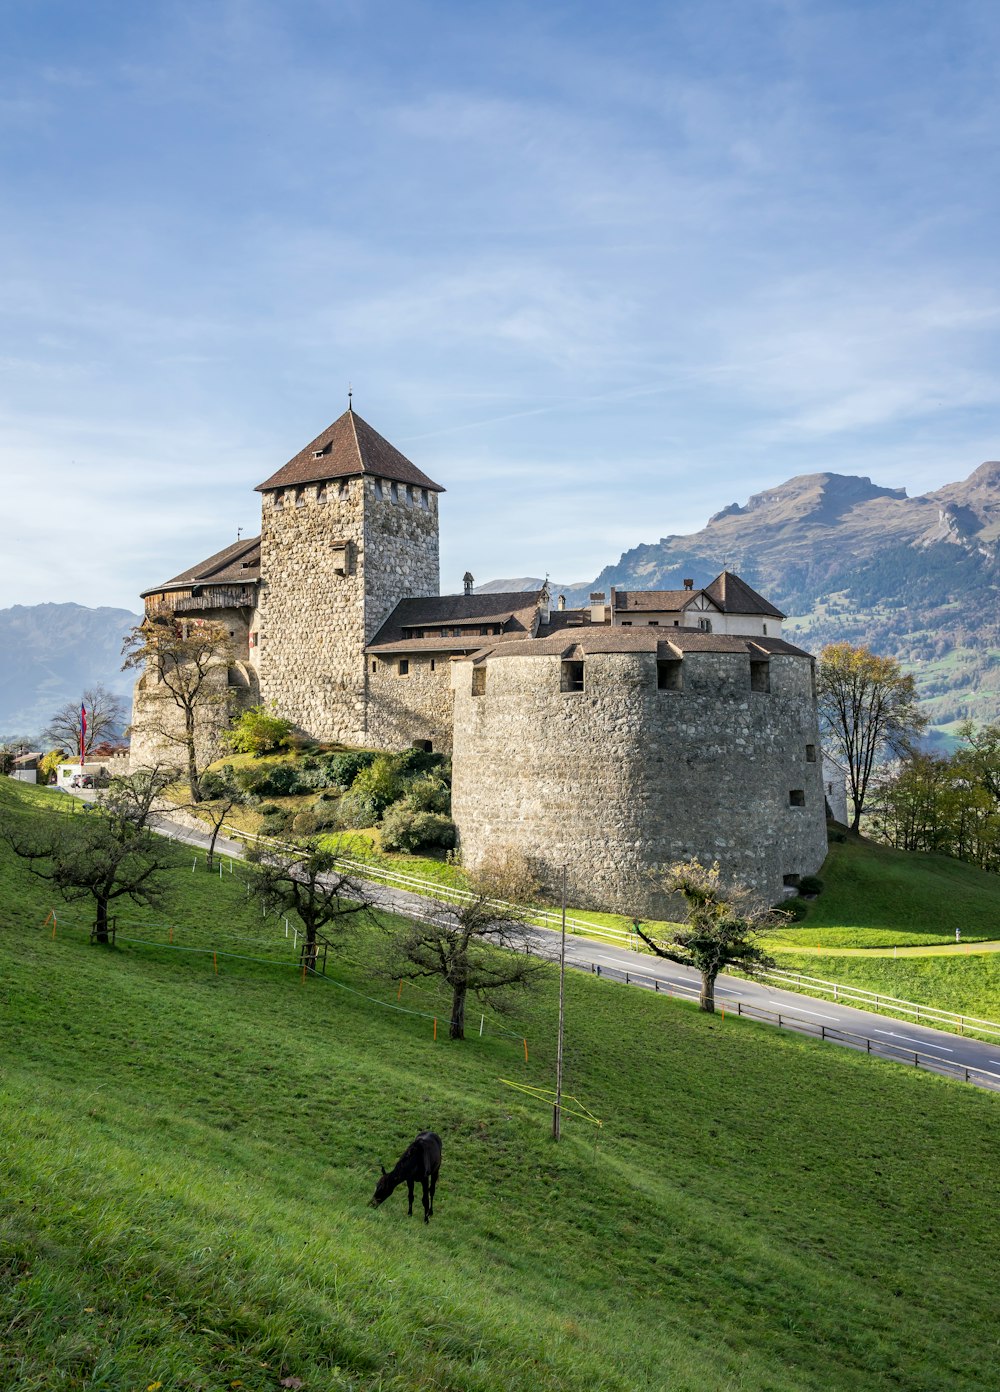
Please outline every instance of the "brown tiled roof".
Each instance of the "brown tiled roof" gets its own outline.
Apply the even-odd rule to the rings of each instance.
[[[399,639],[394,641],[380,642],[375,641],[366,648],[366,652],[373,656],[394,654],[435,655],[433,654],[460,655],[478,652],[485,640],[492,643],[503,641],[503,636],[484,639],[482,635],[470,634],[462,638],[441,638]],[[524,636],[516,633],[515,637]]]
[[[260,577],[260,536],[244,538],[167,581],[149,588],[141,594],[142,599],[155,593],[178,589],[189,588],[193,585],[220,585],[249,584],[258,582]]]
[[[746,652],[752,657],[778,655],[810,656],[801,649],[778,638],[706,633],[701,630],[681,627],[664,630],[649,626],[628,628],[596,625],[574,629],[565,629],[549,636],[533,639],[498,642],[494,639],[484,643],[480,651],[485,656],[557,656],[578,648],[581,653],[648,652],[666,656],[689,652]]]
[[[443,651],[482,646],[483,635],[469,635],[469,639],[455,637],[414,639],[404,637],[404,630],[446,627],[467,627],[504,624],[513,637],[530,636],[539,604],[540,592],[509,592],[477,595],[452,595],[405,599],[399,603],[372,639],[369,650],[403,650],[401,644],[421,643],[422,649]]]
[[[702,590],[652,590],[646,591],[616,590],[614,599],[616,611],[659,611],[676,612],[681,610],[697,595],[704,593]]]
[[[698,595],[706,596],[722,613],[751,614],[783,619],[785,615],[749,586],[735,573],[724,571],[702,590],[616,590],[614,599],[615,611],[652,611],[679,612]]]
[[[365,474],[416,486],[437,492],[444,491],[350,408],[278,471],[255,488],[260,491]]]
[[[758,614],[783,619],[785,615],[734,573],[724,570],[704,591],[725,613]]]

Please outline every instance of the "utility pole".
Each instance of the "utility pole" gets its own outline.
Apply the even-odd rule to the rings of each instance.
[[[561,1122],[561,1103],[563,1072],[564,1016],[565,949],[566,941],[566,896],[567,868],[565,864],[562,868],[561,921],[558,1036],[557,1051],[556,1096],[553,1118],[553,1139],[558,1142],[560,1138]]]

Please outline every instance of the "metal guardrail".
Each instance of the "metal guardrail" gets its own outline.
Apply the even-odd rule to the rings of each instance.
[[[765,1007],[736,1000],[720,1004],[719,1013],[723,1019],[727,1013],[752,1020],[756,1020],[878,1056],[883,1057],[1000,1092],[1000,1074],[984,1067],[957,1063],[925,1053],[921,1050],[887,1042],[834,1025],[818,1023],[795,1015],[791,1012],[770,1010]],[[656,978],[639,973],[591,964],[591,972],[602,977],[609,977],[662,994],[698,997],[699,987],[674,984],[667,987]],[[582,970],[587,971],[586,965],[566,962]]]
[[[829,996],[836,1002],[844,1002],[880,1012],[889,1012],[912,1017],[914,1021],[934,1026],[945,1026],[957,1029],[959,1033],[977,1033],[1000,1039],[1000,1023],[924,1005],[854,986],[812,977],[802,972],[776,969],[763,974],[769,978],[797,990]]]

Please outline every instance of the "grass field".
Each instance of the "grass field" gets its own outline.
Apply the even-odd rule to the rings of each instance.
[[[456,1392],[621,1389],[775,1392],[995,1389],[999,1378],[994,1183],[1000,1104],[994,1095],[744,1022],[711,1020],[688,1006],[575,975],[567,983],[567,1088],[605,1122],[600,1137],[571,1117],[558,1148],[549,1139],[549,1110],[499,1081],[552,1085],[554,976],[514,1028],[529,1044],[494,1033],[458,1045],[432,1039],[430,1019],[375,1005],[366,995],[395,1004],[396,991],[370,977],[371,935],[336,962],[336,980],[299,981],[281,925],[261,918],[235,875],[211,878],[180,853],[169,915],[136,915],[128,930],[159,945],[91,948],[78,910],[67,908],[52,939],[48,895],[1,852],[0,938],[4,1044],[0,1126],[5,1182],[0,1198],[0,1385],[8,1392],[60,1389],[275,1389],[292,1377],[305,1389],[452,1389]],[[366,1207],[377,1174],[424,1125],[442,1133],[445,1160],[432,1224],[407,1219],[401,1192],[378,1211]],[[54,816],[52,796],[7,784],[0,798]],[[237,951],[265,962],[187,954],[193,946]],[[401,1002],[433,1012],[432,995]]]

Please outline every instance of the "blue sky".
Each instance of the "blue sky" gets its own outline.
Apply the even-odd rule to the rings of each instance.
[[[806,0],[610,4],[338,3],[334,0],[19,1],[0,10],[0,466],[5,476],[0,605],[54,600],[135,607],[138,592],[260,525],[255,486],[342,412],[350,379],[357,411],[445,487],[441,582],[549,572],[559,581],[587,581],[628,546],[700,527],[712,511],[798,473],[834,469],[921,493],[1000,456],[1000,6],[990,2],[810,3]]]

